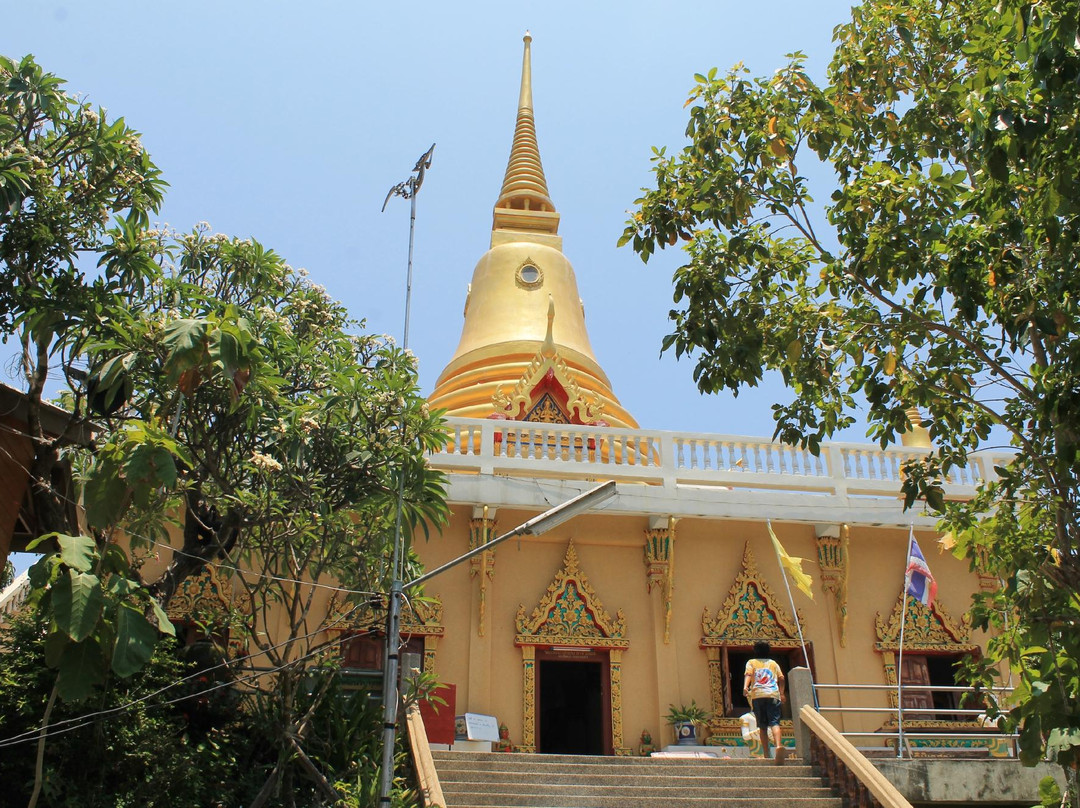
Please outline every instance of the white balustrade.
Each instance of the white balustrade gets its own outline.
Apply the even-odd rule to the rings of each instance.
[[[629,480],[669,486],[684,484],[766,489],[822,494],[898,497],[903,478],[902,466],[921,455],[907,446],[883,449],[871,444],[824,443],[818,456],[798,447],[753,437],[476,419],[447,418],[449,441],[446,449],[431,456],[430,463],[448,471],[589,479],[601,478]],[[950,470],[947,492],[954,496],[970,496],[978,484],[993,474],[993,465],[1009,463],[1011,455],[980,453],[972,456],[967,465]]]
[[[22,606],[30,592],[30,584],[28,574],[25,570],[13,580],[0,594],[0,619],[6,615],[12,615]]]

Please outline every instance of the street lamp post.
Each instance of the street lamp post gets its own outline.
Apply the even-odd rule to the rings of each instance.
[[[400,622],[402,587],[401,528],[403,505],[405,468],[403,462],[399,474],[391,568],[391,586],[389,595],[384,668],[383,699],[384,715],[382,764],[380,786],[380,805],[389,808],[392,785],[394,748],[397,714],[396,703],[398,699],[397,684],[400,636]],[[409,178],[390,189],[382,207],[383,212],[391,197],[398,196],[409,199],[411,204],[404,320],[403,350],[408,348],[412,280],[413,249],[416,211],[416,198],[424,179],[426,170],[431,167],[434,144],[419,158]],[[401,440],[406,440],[406,421],[404,407],[401,416]]]

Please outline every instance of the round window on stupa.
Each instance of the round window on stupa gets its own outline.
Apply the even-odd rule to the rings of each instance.
[[[539,267],[530,262],[526,262],[519,267],[516,274],[516,279],[519,286],[528,289],[533,289],[537,288],[542,284],[543,278],[543,274]]]

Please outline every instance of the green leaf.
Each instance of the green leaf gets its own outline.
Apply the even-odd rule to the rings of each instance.
[[[76,642],[80,642],[89,636],[95,628],[101,615],[104,603],[101,585],[97,576],[68,569],[68,574],[60,577],[52,589],[52,599],[53,617],[58,628]]]
[[[28,570],[28,576],[31,586],[36,589],[44,589],[51,583],[60,564],[58,555],[46,555],[33,564]]]
[[[55,533],[60,549],[61,560],[70,567],[81,572],[87,572],[91,570],[97,557],[96,546],[92,538],[85,536],[71,536]]]
[[[151,657],[159,632],[149,623],[141,612],[124,603],[118,610],[116,629],[116,636],[111,665],[113,671],[122,678],[126,678],[141,669]]]
[[[991,177],[999,182],[1006,183],[1009,178],[1009,167],[1007,154],[1001,149],[992,149],[987,157],[987,164]]]
[[[90,637],[81,642],[71,644],[64,650],[60,660],[57,684],[59,694],[65,701],[79,701],[88,697],[96,686],[104,682],[106,673],[105,659],[100,646],[96,639]]]
[[[108,459],[100,459],[90,470],[84,488],[84,500],[87,522],[91,527],[104,528],[110,527],[118,521],[127,505],[129,489],[119,472],[119,468]]]
[[[45,662],[51,668],[57,669],[61,663],[62,657],[71,642],[67,635],[59,631],[53,631],[46,638],[44,645]]]
[[[105,546],[103,554],[103,570],[107,572],[116,574],[119,577],[126,575],[130,568],[130,564],[126,553],[120,545],[109,541]]]
[[[1072,750],[1080,745],[1080,729],[1071,727],[1060,727],[1052,730],[1047,739],[1047,753],[1052,756],[1065,755],[1063,761],[1071,758]]]
[[[162,608],[157,601],[152,599],[151,603],[158,630],[170,636],[176,636],[176,629],[167,614]]]

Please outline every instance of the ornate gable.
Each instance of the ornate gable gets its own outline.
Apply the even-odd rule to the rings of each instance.
[[[250,597],[245,593],[235,600],[232,585],[228,578],[219,577],[217,567],[208,564],[201,572],[184,580],[170,600],[167,609],[167,614],[170,620],[177,621],[193,620],[213,623],[226,618],[232,609],[241,614],[247,614],[250,610]]]
[[[386,627],[387,596],[383,594],[360,605],[356,605],[344,600],[339,600],[335,594],[329,606],[328,628],[339,631],[383,633]],[[443,606],[440,596],[410,597],[401,613],[400,632],[403,636],[442,636],[446,633],[443,623]]]
[[[904,619],[904,651],[936,651],[952,653],[965,653],[976,650],[978,646],[971,641],[971,618],[965,614],[959,621],[954,621],[936,599],[930,607],[909,596],[905,615],[903,598],[906,593],[902,593],[887,621],[878,611],[875,622],[877,639],[875,649],[879,651],[898,651],[901,620]]]
[[[562,568],[549,586],[545,595],[527,619],[524,605],[519,606],[516,622],[516,644],[520,646],[550,644],[600,648],[626,649],[629,644],[625,637],[625,618],[621,609],[617,612],[615,620],[611,619],[580,568],[572,539],[568,545]]]
[[[587,399],[575,380],[569,367],[559,354],[553,338],[554,301],[549,299],[548,322],[545,340],[511,393],[507,396],[499,386],[492,398],[497,417],[520,421],[585,425],[595,425],[601,417],[602,403]]]
[[[797,627],[760,574],[748,542],[744,547],[743,565],[715,619],[711,615],[707,606],[704,610],[702,620],[703,637],[701,647],[744,646],[759,640],[766,640],[776,647],[787,648],[800,646]]]

